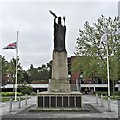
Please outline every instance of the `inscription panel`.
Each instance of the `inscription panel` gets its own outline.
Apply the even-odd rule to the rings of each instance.
[[[44,99],[44,107],[49,107],[49,96],[45,96]]]
[[[81,97],[80,96],[76,96],[76,107],[81,107]]]
[[[70,96],[69,99],[70,105],[69,103],[70,106],[68,107],[74,107],[74,96]]]
[[[43,96],[38,96],[38,107],[43,107]]]
[[[63,107],[68,107],[68,96],[64,96],[63,99]]]
[[[57,99],[57,107],[62,107],[62,96],[58,96]]]
[[[51,107],[56,107],[56,96],[51,96]]]
[[[43,95],[36,97],[38,98],[37,102],[38,100],[37,106],[38,104],[38,107],[53,108],[59,107],[60,108],[64,107],[65,108],[73,108],[78,107],[76,108],[81,108],[81,96],[73,95]]]

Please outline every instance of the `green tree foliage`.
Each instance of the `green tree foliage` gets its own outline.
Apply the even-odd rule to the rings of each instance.
[[[52,67],[51,63],[52,64],[51,60],[50,62],[45,65],[45,64],[42,65],[37,68],[34,68],[33,64],[30,65],[30,69],[27,70],[27,72],[29,76],[31,82],[34,81],[39,81],[44,80],[48,81],[50,79],[51,75],[51,67],[52,69],[51,65]]]
[[[18,62],[18,67],[17,65],[18,73],[18,84],[22,84],[24,83],[31,84],[32,81],[39,81],[44,80],[48,81],[49,80],[51,76],[52,63],[50,60],[50,62],[45,65],[45,64],[42,65],[37,68],[35,68],[33,64],[31,64],[29,69],[27,70],[23,70],[22,65],[21,67],[21,63]],[[13,83],[15,83],[16,65],[16,59],[14,58],[11,59],[9,63],[7,60],[4,59],[6,58],[1,56],[1,59],[0,59],[2,75],[1,74],[2,80],[2,84]],[[7,74],[11,74],[11,80],[9,82],[5,80],[6,73]]]
[[[118,74],[119,53],[119,49],[120,44],[119,39],[120,41],[120,35],[117,34],[118,29],[120,24],[118,16],[113,19],[109,17],[110,18],[105,18],[102,14],[101,16],[97,21],[97,22],[91,25],[90,26],[89,22],[85,22],[83,30],[79,30],[79,36],[77,39],[76,44],[77,42],[76,50],[75,54],[78,56],[84,56],[84,58],[79,58],[75,64],[74,70],[78,70],[82,69],[84,73],[84,77],[93,77],[97,75],[99,77],[105,79],[107,79],[106,62],[106,48],[105,44],[101,49],[100,46],[100,40],[103,34],[105,34],[107,31],[108,43],[109,56],[110,70],[110,79],[113,80],[118,80]]]
[[[4,56],[2,57],[1,55],[1,61],[2,75],[2,85],[6,84],[8,82],[5,80],[5,76],[7,72],[8,73],[11,72],[9,68],[9,66],[10,66],[8,61],[6,61]]]
[[[18,86],[18,91],[21,92],[24,96],[26,94],[30,95],[33,90],[34,89],[30,86],[28,86],[24,84]]]
[[[3,55],[2,60],[2,84],[13,83],[15,83],[16,69],[16,59],[14,58],[11,59],[9,63],[6,59],[5,61],[5,57]],[[18,71],[18,75],[17,73],[18,77],[18,83],[22,83],[23,78],[24,80],[23,76],[24,78],[23,74],[24,72],[22,68],[20,63],[19,62],[17,67]],[[8,73],[11,77],[11,80],[10,81],[6,81],[5,78],[5,77]]]

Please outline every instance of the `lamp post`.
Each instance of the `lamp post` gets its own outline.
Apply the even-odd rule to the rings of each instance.
[[[110,82],[109,75],[110,77],[109,72],[109,50],[108,41],[108,37],[109,31],[107,27],[106,27],[104,31],[105,31],[105,34],[102,35],[100,43],[103,43],[101,44],[105,47],[104,48],[106,51],[107,65],[107,72],[108,86],[108,97],[110,97]],[[101,45],[100,44],[100,46],[101,46]]]
[[[107,41],[106,40],[107,44],[106,48],[107,58],[107,71],[108,85],[108,97],[110,97],[110,78],[109,65],[109,49],[108,40],[108,36],[109,32],[108,29],[106,29]],[[119,44],[120,44],[118,39],[118,60],[119,58]],[[118,30],[116,34],[119,35],[120,33],[120,28],[118,26]]]
[[[105,31],[106,35],[106,50],[107,64],[107,72],[108,86],[108,97],[110,97],[110,76],[109,63],[109,46],[108,39],[109,29],[106,27]]]
[[[109,72],[109,56],[108,45],[108,41],[107,43],[106,51],[107,53],[107,72],[108,84],[108,97],[110,97],[110,80],[109,75],[110,77]]]

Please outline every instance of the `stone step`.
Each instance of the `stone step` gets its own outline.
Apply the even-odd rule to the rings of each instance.
[[[10,118],[2,118],[2,120],[120,120],[117,118],[33,118],[35,117],[31,118],[18,118],[14,117],[16,118],[12,117]]]

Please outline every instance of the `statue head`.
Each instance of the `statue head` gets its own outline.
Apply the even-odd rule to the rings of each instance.
[[[58,24],[61,24],[61,17],[58,17]]]

